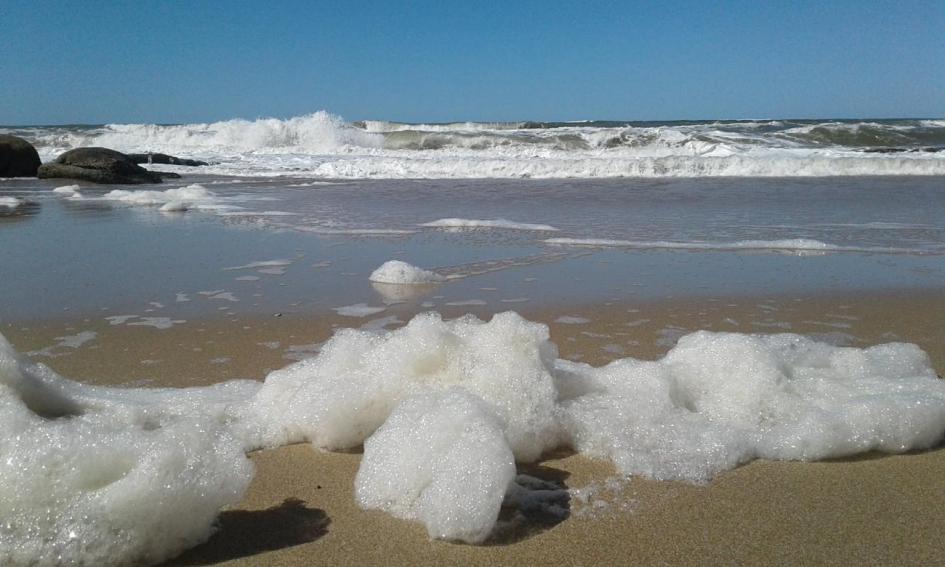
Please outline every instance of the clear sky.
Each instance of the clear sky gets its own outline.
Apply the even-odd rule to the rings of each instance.
[[[350,119],[382,119],[402,121],[757,118],[776,117],[945,117],[945,1],[808,1],[486,2],[416,2],[294,1],[251,2],[49,2],[33,0],[0,0],[0,124],[139,122],[175,123],[307,114],[323,109]]]

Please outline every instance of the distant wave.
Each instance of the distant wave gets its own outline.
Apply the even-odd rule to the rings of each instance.
[[[380,121],[347,122],[337,116],[323,111],[287,119],[234,120],[183,125],[113,124],[103,126],[8,128],[0,131],[24,136],[36,145],[44,159],[51,159],[63,151],[80,146],[104,146],[127,152],[159,152],[203,159],[214,163],[201,172],[243,176],[311,176],[329,178],[537,178],[745,176],[772,177],[896,175],[945,175],[945,120],[800,121],[796,120],[647,122],[526,122],[415,124]]]

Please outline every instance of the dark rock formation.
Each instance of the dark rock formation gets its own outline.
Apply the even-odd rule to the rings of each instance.
[[[208,162],[197,160],[176,157],[160,153],[136,153],[127,155],[135,164],[143,164],[147,163],[177,165],[188,166],[204,166],[209,165]]]
[[[8,135],[0,135],[0,177],[35,177],[41,162],[36,150],[29,142],[19,137]]]
[[[70,150],[60,155],[54,162],[46,163],[39,167],[38,174],[39,178],[61,178],[76,179],[105,184],[131,184],[160,183],[163,178],[178,178],[178,174],[152,172],[140,167],[126,155],[110,149],[93,147]]]

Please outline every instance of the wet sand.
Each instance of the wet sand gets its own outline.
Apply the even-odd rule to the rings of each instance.
[[[940,562],[945,548],[940,536],[945,523],[945,449],[895,456],[874,454],[830,462],[806,463],[757,461],[722,474],[705,486],[642,479],[618,480],[611,465],[562,452],[519,470],[577,491],[567,519],[507,516],[489,545],[473,546],[430,541],[422,526],[358,508],[353,496],[353,480],[361,457],[356,453],[323,453],[303,444],[252,453],[258,472],[242,503],[222,515],[218,535],[168,564],[201,565],[221,563],[283,565],[338,564],[630,564],[887,563],[924,564]],[[719,297],[654,302],[611,302],[533,310],[512,305],[526,317],[548,323],[562,356],[599,365],[619,357],[657,358],[683,333],[699,329],[747,332],[797,332],[856,347],[892,341],[915,342],[927,351],[940,375],[945,374],[945,292],[910,292]],[[331,312],[276,317],[249,314],[190,321],[166,329],[112,324],[101,319],[81,318],[0,324],[0,330],[17,348],[71,378],[103,384],[190,386],[234,378],[262,378],[268,371],[310,354],[339,327],[387,323],[390,329],[408,320],[416,306],[393,305],[385,312],[365,318],[343,317]],[[447,318],[470,312],[486,317],[495,309],[485,306],[442,307]],[[84,332],[96,334],[75,348],[59,337],[74,337]],[[586,503],[576,495],[593,493]]]

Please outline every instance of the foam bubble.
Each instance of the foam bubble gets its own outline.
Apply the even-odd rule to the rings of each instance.
[[[400,285],[418,285],[438,283],[446,281],[447,278],[434,272],[417,267],[405,262],[397,260],[391,260],[386,262],[379,267],[369,276],[369,280],[376,283]]]

